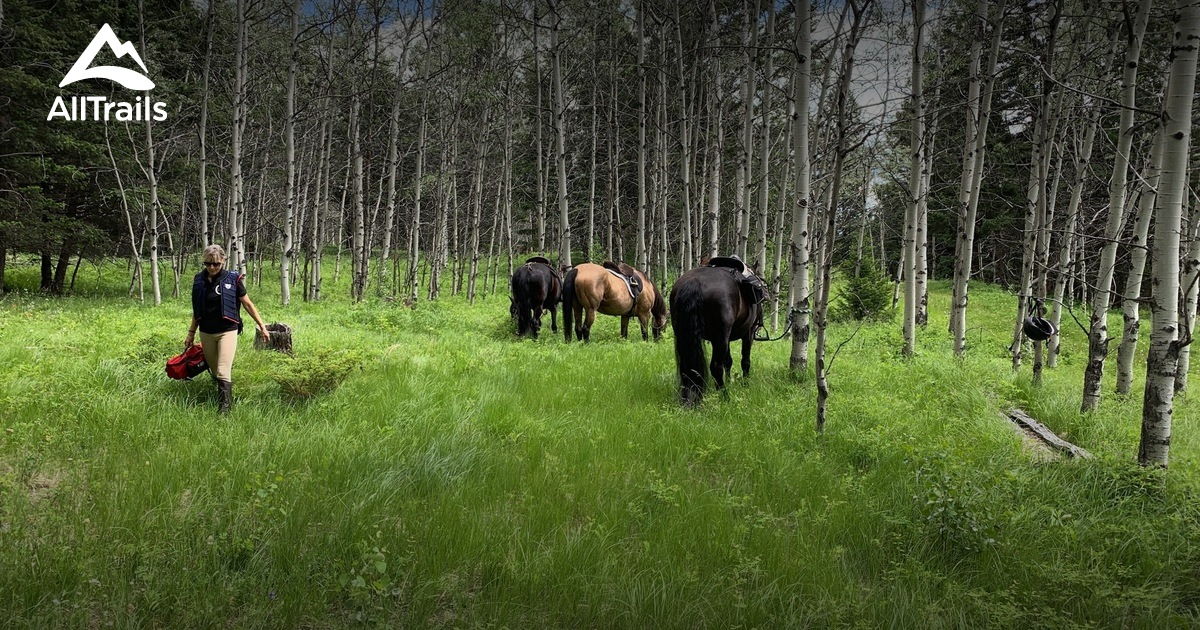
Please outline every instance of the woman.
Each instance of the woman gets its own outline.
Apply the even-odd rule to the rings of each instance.
[[[236,270],[224,270],[225,257],[224,249],[217,245],[210,245],[203,250],[203,270],[195,276],[192,291],[192,305],[193,315],[185,343],[188,348],[194,344],[195,333],[199,328],[203,352],[210,371],[218,385],[219,412],[223,414],[230,411],[232,403],[231,369],[236,349],[237,336],[243,328],[238,306],[244,307],[256,322],[260,336],[269,343],[270,335],[256,308],[247,296],[242,277]]]

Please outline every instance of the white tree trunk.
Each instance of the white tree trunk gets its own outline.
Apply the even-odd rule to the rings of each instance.
[[[1122,296],[1123,332],[1118,350],[1118,358],[1116,391],[1118,395],[1129,395],[1132,389],[1134,357],[1140,333],[1140,301],[1146,261],[1149,253],[1147,240],[1150,221],[1153,215],[1160,178],[1162,154],[1165,144],[1164,130],[1160,128],[1156,133],[1151,157],[1142,181],[1138,213],[1130,246],[1130,266]]]
[[[290,11],[291,34],[288,72],[285,123],[285,145],[287,168],[286,199],[280,275],[281,305],[286,306],[290,303],[291,286],[290,277],[294,252],[293,247],[293,238],[295,233],[296,195],[295,122],[296,78],[299,60],[299,15],[301,0],[295,0]]]
[[[771,97],[774,87],[767,83],[762,92],[762,110],[760,152],[758,184],[758,237],[757,252],[753,266],[760,273],[767,272],[767,256],[769,200],[769,177],[771,164],[770,117]],[[774,77],[774,56],[773,52],[776,8],[772,1],[768,7],[768,14],[766,32],[764,75],[769,82]]]
[[[476,296],[476,283],[480,254],[480,234],[483,198],[483,184],[487,153],[485,142],[479,142],[471,193],[469,227],[469,242],[471,262],[467,282],[467,294],[468,302],[473,304]],[[480,130],[486,130],[490,123],[490,107],[485,106],[482,123]]]
[[[673,3],[673,15],[678,77],[677,90],[679,100],[681,165],[680,169],[682,202],[681,249],[681,271],[685,271],[695,264],[694,240],[692,214],[693,210],[691,192],[692,183],[691,144],[691,126],[684,59],[683,44],[678,3]]]
[[[1003,17],[1006,6],[1005,0],[1001,0],[996,11],[996,17],[993,21],[990,50],[985,68],[980,72],[975,52],[972,58],[973,76],[968,117],[967,136],[964,142],[963,171],[960,185],[957,235],[950,326],[954,341],[954,354],[961,358],[966,348],[966,315],[969,281],[972,274],[974,242],[978,203],[986,151],[986,141],[990,118],[991,103],[999,52],[999,46],[1003,31]],[[979,41],[983,37],[988,17],[988,0],[980,0],[976,15],[979,25]]]
[[[794,109],[792,115],[792,162],[795,181],[789,249],[791,283],[789,289],[791,325],[791,342],[789,369],[794,374],[805,374],[808,366],[807,348],[810,331],[809,258],[809,219],[811,167],[809,157],[809,120],[812,62],[811,57],[811,14],[809,1],[796,4],[795,35],[796,58],[792,76]]]
[[[1023,331],[1023,320],[1031,313],[1030,304],[1034,297],[1035,266],[1037,261],[1039,239],[1044,232],[1048,176],[1049,138],[1052,125],[1052,113],[1051,98],[1055,83],[1046,75],[1040,85],[1040,98],[1030,164],[1030,177],[1027,189],[1025,222],[1024,226],[1021,277],[1018,293],[1018,305],[1012,344],[1010,348],[1012,355],[1012,368],[1015,373],[1021,365],[1024,336]],[[1061,5],[1057,2],[1051,2],[1048,6],[1049,13],[1045,52],[1039,63],[1044,73],[1052,73],[1057,43],[1056,38],[1061,16]],[[1043,346],[1039,341],[1036,350],[1039,362]],[[1035,307],[1033,314],[1040,316],[1039,308]]]
[[[723,111],[723,103],[720,97],[720,62],[718,58],[714,63],[710,102],[715,120],[710,120],[709,125],[714,137],[710,141],[708,148],[709,176],[709,190],[708,217],[710,232],[708,257],[719,256],[720,236],[720,207],[722,154],[724,146]]]
[[[228,248],[229,267],[245,272],[244,218],[245,210],[244,185],[241,165],[242,151],[242,138],[245,126],[246,73],[248,61],[247,40],[247,29],[244,0],[236,0],[235,81],[233,99],[233,120],[231,130],[231,173],[232,195],[228,225],[230,236]]]
[[[410,32],[406,32],[397,66],[396,88],[393,96],[394,100],[390,120],[388,147],[387,204],[384,221],[378,277],[381,289],[384,285],[392,251],[392,243],[398,195],[398,187],[397,183],[399,160],[399,127],[401,115],[400,104],[407,67],[407,62],[411,39]]]
[[[1151,301],[1152,323],[1138,460],[1144,466],[1166,467],[1168,463],[1174,390],[1180,344],[1192,341],[1178,339],[1179,270],[1179,251],[1181,215],[1185,192],[1197,63],[1197,43],[1200,39],[1200,0],[1178,0],[1174,29],[1175,36],[1172,51],[1171,75],[1165,100],[1166,138],[1159,192],[1156,200]]]
[[[919,226],[920,201],[923,196],[922,185],[925,180],[921,171],[925,167],[924,150],[923,55],[925,20],[925,0],[913,0],[913,52],[911,68],[910,129],[910,167],[905,225],[903,262],[904,290],[903,333],[903,355],[911,358],[915,353],[917,301],[917,245]]]
[[[203,88],[198,127],[199,153],[198,176],[199,199],[201,218],[201,228],[204,246],[213,243],[213,235],[210,223],[210,215],[208,205],[207,180],[207,122],[210,92],[209,86],[212,52],[213,31],[215,24],[215,2],[208,2],[205,27],[206,32],[205,57],[202,79]]]
[[[1089,335],[1089,354],[1084,376],[1081,412],[1090,412],[1099,405],[1104,364],[1108,353],[1107,316],[1112,299],[1113,280],[1118,245],[1125,223],[1124,209],[1127,176],[1136,101],[1136,86],[1141,47],[1152,0],[1141,0],[1135,20],[1128,37],[1121,82],[1121,110],[1113,168],[1109,186],[1108,216],[1094,290]]]
[[[554,95],[554,122],[556,137],[556,151],[558,202],[560,218],[560,226],[559,263],[572,266],[571,251],[571,232],[568,211],[565,139],[565,118],[566,114],[563,79],[560,65],[559,32],[561,25],[558,2],[552,2],[553,24],[551,32],[551,46]]]
[[[1060,328],[1063,302],[1066,297],[1067,280],[1072,276],[1072,260],[1077,241],[1076,233],[1078,221],[1078,214],[1086,177],[1089,171],[1091,157],[1099,120],[1099,108],[1097,104],[1089,102],[1086,106],[1088,111],[1083,138],[1074,160],[1074,179],[1067,214],[1057,268],[1058,272],[1054,293],[1050,319],[1056,331],[1047,344],[1047,365],[1055,368],[1060,350]]]
[[[428,107],[428,94],[422,97],[422,104],[418,131],[417,152],[413,183],[413,210],[408,248],[408,271],[406,275],[409,302],[417,302],[419,289],[419,271],[421,220],[424,165],[427,149]],[[424,84],[428,79],[429,65],[428,54],[423,64],[422,77]]]
[[[822,280],[814,314],[816,336],[814,356],[817,396],[816,430],[822,434],[827,416],[827,404],[830,392],[827,380],[828,367],[826,355],[827,337],[827,314],[831,280],[833,251],[836,233],[836,209],[845,156],[848,151],[849,115],[847,111],[852,73],[854,66],[854,53],[861,36],[863,22],[871,6],[871,0],[864,0],[861,7],[853,0],[846,0],[854,14],[843,52],[841,74],[837,91],[836,121],[837,125],[832,181],[830,185],[832,203],[825,206],[826,220],[824,246],[820,259]]]
[[[753,136],[754,102],[756,91],[756,70],[759,4],[758,0],[743,0],[744,28],[742,44],[743,75],[742,90],[743,121],[741,145],[739,149],[739,160],[735,186],[737,211],[736,218],[736,252],[744,261],[747,257],[750,217],[753,213],[752,207],[751,180],[753,176]]]
[[[1195,329],[1195,322],[1197,311],[1197,301],[1200,296],[1200,215],[1200,206],[1196,205],[1194,195],[1185,195],[1191,198],[1191,210],[1187,214],[1188,250],[1181,263],[1181,288],[1183,292],[1180,316],[1182,320],[1183,339],[1191,339]],[[1190,344],[1181,344],[1175,386],[1176,393],[1186,393],[1190,364]],[[1197,162],[1193,160],[1191,171],[1193,177],[1197,172]]]
[[[349,121],[349,130],[352,155],[353,183],[353,231],[351,237],[351,296],[355,302],[363,300],[366,285],[364,251],[367,246],[365,236],[365,178],[361,140],[360,101],[357,91],[352,93]]]
[[[647,180],[646,176],[647,158],[647,127],[649,115],[647,102],[645,34],[645,1],[643,0],[638,5],[637,18],[638,58],[637,62],[638,90],[638,128],[637,173],[638,206],[636,224],[636,253],[637,267],[644,270],[648,268],[646,233],[647,195]]]
[[[534,3],[533,14],[534,25],[533,30],[533,48],[536,86],[535,113],[536,187],[536,212],[538,247],[538,255],[544,255],[546,250],[546,180],[548,176],[544,169],[542,84],[541,53],[539,40],[540,24],[538,13],[538,3]]]

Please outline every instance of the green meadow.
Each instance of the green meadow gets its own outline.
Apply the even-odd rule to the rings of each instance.
[[[252,335],[242,335],[234,368],[234,412],[218,417],[211,383],[169,381],[162,364],[182,348],[191,309],[185,297],[153,307],[125,297],[129,277],[122,265],[82,266],[73,297],[51,298],[36,292],[37,268],[9,264],[10,293],[0,300],[0,627],[533,627],[662,628],[897,627],[1196,627],[1200,622],[1200,439],[1195,400],[1177,399],[1170,471],[1146,471],[1135,465],[1142,400],[1113,397],[1110,364],[1101,411],[1078,414],[1086,342],[1077,325],[1065,325],[1063,355],[1040,388],[1032,387],[1028,365],[1013,375],[1006,352],[1015,297],[978,282],[971,293],[969,357],[957,362],[946,327],[950,287],[934,282],[928,327],[919,335],[918,357],[904,360],[899,322],[835,325],[829,423],[823,436],[815,432],[815,385],[788,378],[788,341],[755,344],[749,382],[735,375],[727,397],[712,393],[694,410],[678,405],[671,331],[658,343],[619,339],[619,319],[599,316],[590,344],[567,343],[545,323],[541,340],[517,340],[505,289],[470,304],[461,295],[407,305],[374,297],[354,305],[345,284],[326,283],[324,301],[281,307],[272,268],[249,292],[267,322],[288,322],[294,329],[295,357],[252,349]],[[1086,461],[1053,461],[1029,452],[1000,412],[1018,406],[1096,456]]]

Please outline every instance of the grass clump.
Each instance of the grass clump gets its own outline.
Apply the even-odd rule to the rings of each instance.
[[[367,352],[357,349],[331,349],[321,348],[310,352],[284,358],[273,377],[280,387],[285,399],[294,402],[304,402],[316,396],[333,391],[355,371],[361,369],[368,360]]]

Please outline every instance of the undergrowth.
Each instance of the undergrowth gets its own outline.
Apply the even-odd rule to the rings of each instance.
[[[346,278],[326,286],[324,301],[281,307],[269,273],[249,291],[266,319],[292,325],[296,357],[254,349],[244,334],[234,367],[235,405],[231,416],[218,416],[210,381],[169,382],[162,364],[182,347],[190,310],[186,299],[168,299],[157,308],[126,299],[121,268],[81,269],[81,296],[50,299],[30,290],[37,270],[11,266],[8,283],[19,288],[0,303],[0,627],[86,626],[757,627],[1195,627],[1200,621],[1200,511],[1194,402],[1178,398],[1169,472],[1135,466],[1141,400],[1106,397],[1098,413],[1077,414],[1086,348],[1082,332],[1066,327],[1060,365],[1034,388],[1026,370],[1013,375],[1004,351],[1017,301],[1009,293],[984,285],[972,286],[968,358],[955,361],[946,327],[949,286],[934,281],[928,326],[920,332],[917,357],[905,360],[896,323],[844,323],[831,328],[830,416],[824,436],[814,433],[814,384],[787,374],[789,342],[754,344],[752,378],[733,377],[727,398],[714,393],[692,411],[677,405],[671,333],[659,344],[619,339],[617,318],[599,317],[590,344],[516,338],[504,294],[405,304],[373,297],[359,305],[346,300]],[[1084,462],[1031,459],[1000,413],[1017,405],[1096,456]]]

